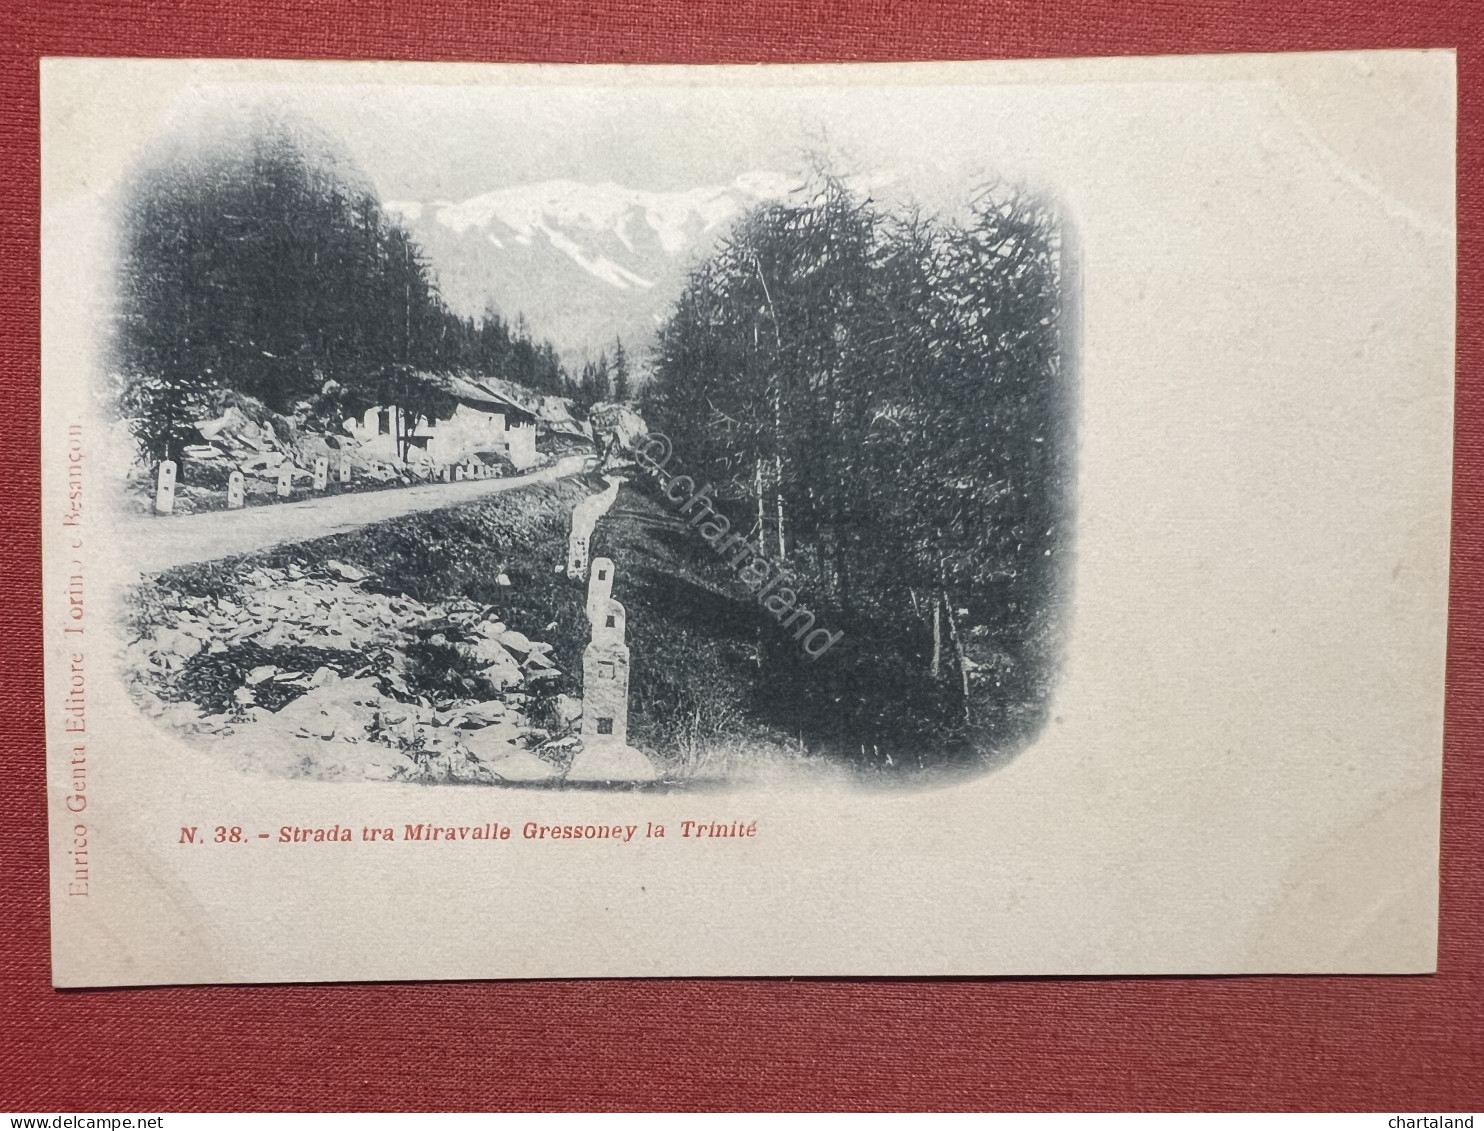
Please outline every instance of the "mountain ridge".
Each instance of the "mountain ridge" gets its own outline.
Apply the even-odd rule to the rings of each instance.
[[[424,249],[445,301],[459,314],[475,318],[491,307],[512,321],[523,316],[533,336],[552,339],[569,365],[594,356],[620,336],[640,356],[683,288],[688,269],[713,247],[734,219],[758,204],[786,197],[802,183],[786,174],[763,170],[743,174],[730,182],[668,192],[635,189],[609,181],[592,184],[566,178],[507,186],[461,200],[385,200],[383,207],[406,226]]]

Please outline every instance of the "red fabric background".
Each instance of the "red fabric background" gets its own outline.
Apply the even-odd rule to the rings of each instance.
[[[0,678],[0,1107],[13,1110],[758,1108],[1373,1109],[1393,1111],[1484,1108],[1484,814],[1481,807],[1484,656],[1484,388],[1478,368],[1484,353],[1484,136],[1484,36],[1475,3],[1416,0],[994,0],[805,3],[800,0],[686,0],[310,2],[284,0],[11,0],[0,14],[0,137],[0,379],[8,411],[0,415],[0,643],[5,660]],[[795,981],[691,980],[192,988],[58,993],[49,988],[38,545],[37,57],[49,54],[404,58],[442,60],[701,62],[872,60],[1412,47],[1460,48],[1459,344],[1452,598],[1443,833],[1441,971],[1436,977]]]

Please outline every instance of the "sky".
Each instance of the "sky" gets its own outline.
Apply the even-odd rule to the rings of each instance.
[[[833,88],[768,87],[724,90],[702,87],[619,88],[591,86],[523,87],[237,84],[197,88],[174,116],[187,119],[216,103],[275,105],[315,123],[339,140],[373,181],[383,200],[460,200],[509,186],[562,178],[666,193],[729,182],[746,172],[761,171],[804,172],[818,153],[843,174],[891,180],[936,208],[950,207],[993,172],[1004,173],[991,134],[963,139],[963,120],[953,123],[951,144],[933,145],[945,122],[924,123],[920,115],[932,113],[899,90],[858,88],[849,99]]]

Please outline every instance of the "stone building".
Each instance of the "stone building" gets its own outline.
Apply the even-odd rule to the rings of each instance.
[[[359,417],[345,421],[344,426],[367,456],[429,463],[436,467],[459,465],[483,453],[504,455],[517,470],[525,470],[538,463],[536,415],[510,397],[474,379],[448,374],[417,373],[410,378],[414,383],[414,402],[429,402],[436,407],[415,419],[395,405],[370,407]]]

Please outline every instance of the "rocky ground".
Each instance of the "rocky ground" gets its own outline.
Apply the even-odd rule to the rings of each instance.
[[[563,675],[551,657],[552,647],[504,624],[499,607],[458,600],[438,605],[376,591],[374,577],[354,565],[332,559],[315,566],[255,567],[243,574],[234,595],[206,596],[156,589],[149,619],[155,623],[126,651],[135,699],[147,713],[178,730],[201,736],[244,763],[291,776],[435,782],[543,782],[561,777],[580,744],[574,733],[581,700],[550,690]]]
[[[254,774],[314,779],[545,785],[603,778],[580,758],[581,656],[592,635],[585,608],[586,586],[564,573],[571,510],[607,485],[591,473],[243,556],[175,567],[136,586],[130,605],[126,665],[135,699],[143,711],[209,753]],[[631,652],[629,741],[667,788],[815,771],[796,736],[756,721],[759,621],[754,607],[727,588],[733,578],[703,576],[692,568],[691,538],[667,508],[624,487],[613,510],[597,525],[592,554],[617,561]]]

